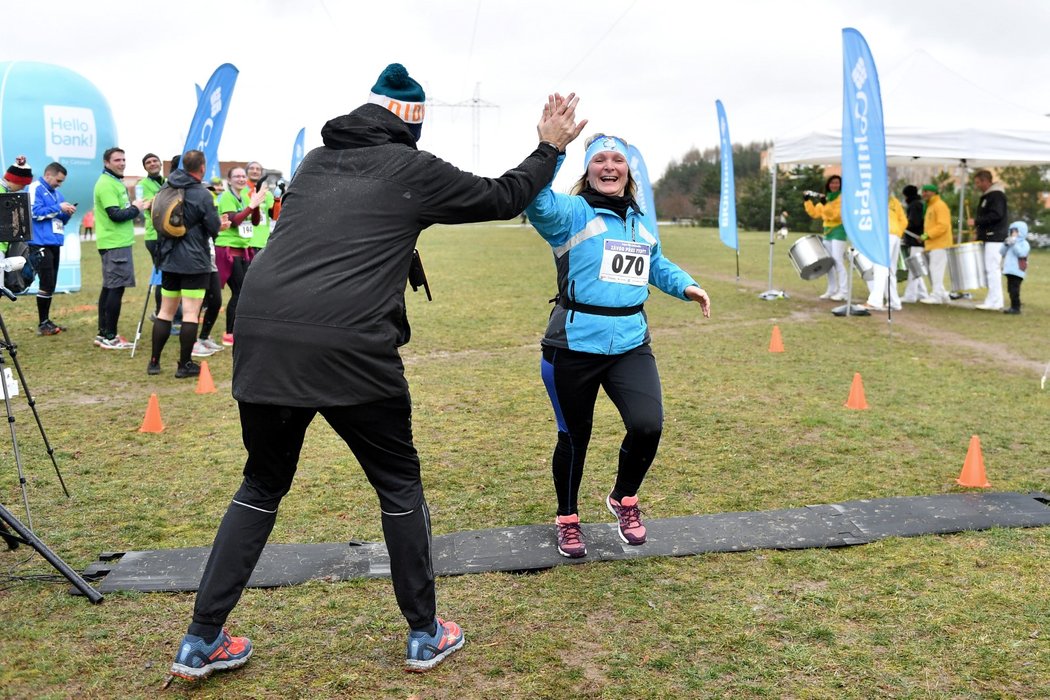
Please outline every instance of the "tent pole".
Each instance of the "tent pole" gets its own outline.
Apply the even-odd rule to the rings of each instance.
[[[968,165],[966,159],[960,159],[960,165],[962,172],[960,186],[960,193],[958,213],[958,227],[956,243],[958,245],[962,243],[962,239],[964,222],[964,212],[966,188],[968,177]]]
[[[770,167],[772,183],[771,188],[770,227],[768,277],[768,285],[767,290],[759,295],[762,300],[771,300],[781,298],[787,298],[788,295],[783,291],[773,289],[773,250],[775,243],[774,230],[775,220],[777,181],[777,165],[771,150],[770,157]],[[739,244],[738,246],[738,258],[739,256]]]
[[[776,164],[771,162],[771,195],[770,218],[770,242],[768,272],[768,284],[767,289],[773,290],[773,257],[774,235],[777,184],[776,169]]]

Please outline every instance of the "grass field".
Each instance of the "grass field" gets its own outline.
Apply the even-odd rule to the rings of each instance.
[[[317,582],[292,588],[247,591],[230,619],[231,632],[252,636],[257,651],[248,666],[194,686],[178,680],[165,696],[175,698],[1048,698],[1050,528],[897,539],[846,549],[753,552],[559,567],[530,575],[488,574],[438,580],[439,611],[465,627],[466,648],[429,675],[407,675],[401,670],[405,629],[388,581]],[[1050,356],[1050,254],[1033,252],[1021,316],[975,311],[970,302],[944,307],[911,305],[887,318],[835,318],[818,298],[825,281],[803,282],[789,266],[786,241],[775,246],[773,282],[791,298],[762,302],[767,283],[768,233],[742,233],[739,282],[733,254],[711,230],[663,228],[665,252],[702,282],[713,298],[713,317],[703,321],[698,307],[655,293],[647,306],[663,382],[666,419],[661,449],[640,497],[648,517],[775,509],[855,499],[954,492],[971,435],[979,434],[992,488],[1005,491],[1050,490],[1050,393],[1038,384]],[[137,356],[95,349],[98,257],[91,243],[84,246],[83,291],[55,298],[52,316],[68,333],[38,338],[33,298],[0,306],[73,500],[64,499],[24,396],[13,401],[36,533],[71,566],[81,570],[103,552],[207,545],[238,482],[243,459],[228,350],[208,359],[219,393],[197,396],[194,381],[173,379],[175,343],[169,343],[163,376],[147,377],[149,323]],[[408,293],[414,340],[403,350],[414,401],[414,426],[436,533],[553,521],[555,505],[548,466],[556,428],[538,372],[538,348],[555,282],[548,248],[529,227],[486,225],[429,229],[419,244],[436,299]],[[0,696],[18,698],[155,697],[192,611],[190,594],[112,594],[98,607],[72,595],[41,557],[27,547],[0,554],[0,570],[9,575],[0,595]],[[376,541],[382,538],[376,500],[356,464],[331,430],[319,420],[310,429],[295,483],[270,542]],[[602,501],[612,482],[621,429],[612,405],[602,396],[581,495],[582,520],[610,522]],[[25,516],[8,436],[0,479],[0,500],[19,517]],[[126,294],[120,331],[131,338],[144,301],[145,285]],[[157,392],[166,429],[160,434],[137,433],[151,392]],[[861,373],[871,410],[854,412],[844,407],[854,372]],[[785,354],[767,352],[773,324],[782,331]],[[146,253],[138,243],[139,280],[147,277]]]

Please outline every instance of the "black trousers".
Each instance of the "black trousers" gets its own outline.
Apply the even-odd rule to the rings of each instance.
[[[655,457],[662,432],[662,393],[656,362],[650,346],[643,345],[619,355],[600,355],[544,346],[541,373],[555,412],[558,426],[558,439],[552,459],[552,473],[558,501],[557,515],[577,514],[577,500],[593,424],[593,413],[599,387],[603,388],[618,410],[626,430],[619,454],[617,477],[611,494],[617,499],[636,495]]]
[[[1008,292],[1011,302],[1010,307],[1017,310],[1021,309],[1021,286],[1024,278],[1014,275],[1006,274]]]
[[[418,456],[411,437],[411,398],[407,395],[356,406],[318,409],[239,403],[243,440],[248,452],[243,481],[220,524],[197,594],[190,633],[210,639],[221,629],[251,576],[275,522],[279,503],[291,486],[306,431],[314,416],[319,412],[348,445],[378,495],[385,541],[389,553],[392,581],[398,604],[411,629],[431,629],[436,613],[429,512],[424,498]]]

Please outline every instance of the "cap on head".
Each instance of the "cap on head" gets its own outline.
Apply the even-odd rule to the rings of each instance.
[[[404,66],[398,63],[392,63],[383,70],[369,95],[368,102],[382,106],[396,115],[406,123],[418,142],[425,111],[425,93],[421,85],[410,77]]]
[[[902,192],[905,197],[912,197],[918,195],[918,188],[914,185],[907,185],[903,188]]]
[[[27,186],[32,183],[33,179],[32,171],[24,155],[20,155],[15,158],[15,162],[8,167],[5,174],[5,179],[9,182],[15,185]]]
[[[931,192],[935,194],[939,194],[939,187],[935,184],[926,184],[922,186],[922,191],[926,191]]]
[[[626,143],[618,137],[599,134],[594,137],[586,149],[584,166],[587,167],[596,154],[603,152],[609,151],[622,154],[626,159],[628,155],[628,148]]]

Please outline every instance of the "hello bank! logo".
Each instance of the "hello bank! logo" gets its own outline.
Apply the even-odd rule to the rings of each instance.
[[[94,112],[88,108],[68,106],[44,105],[45,153],[56,162],[64,158],[85,159],[92,160],[96,158],[97,150],[97,136]]]

